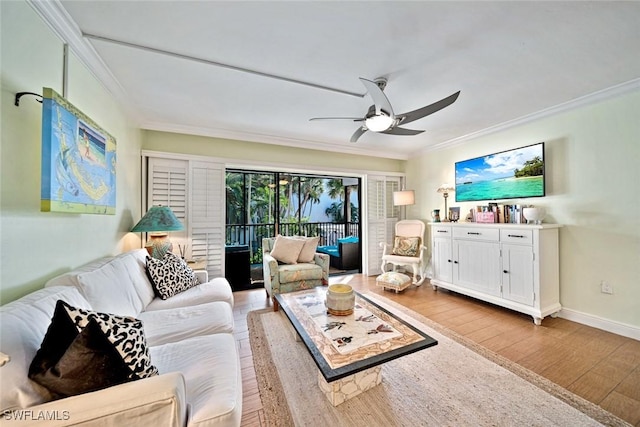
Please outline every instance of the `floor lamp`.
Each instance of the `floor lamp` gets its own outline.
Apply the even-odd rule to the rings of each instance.
[[[393,202],[394,206],[402,206],[403,212],[403,217],[406,217],[406,213],[404,210],[404,206],[411,205],[415,204],[415,194],[414,190],[403,190],[399,191],[393,191]]]

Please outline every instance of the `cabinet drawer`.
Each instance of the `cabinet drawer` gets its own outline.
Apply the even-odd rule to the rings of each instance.
[[[450,237],[452,233],[452,229],[451,227],[443,226],[432,226],[432,232],[433,238],[442,237]]]
[[[527,244],[529,245],[533,243],[533,231],[526,229],[500,229],[500,238],[501,242],[506,243]]]
[[[453,231],[454,238],[461,239],[471,240],[494,241],[499,241],[500,234],[499,229],[495,228],[473,227],[456,227]]]

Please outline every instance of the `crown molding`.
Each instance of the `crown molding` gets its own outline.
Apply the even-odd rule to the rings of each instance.
[[[174,124],[155,122],[145,122],[141,124],[142,129],[216,138],[260,143],[284,146],[328,152],[332,152],[390,159],[401,160],[408,160],[408,155],[391,151],[378,151],[346,144],[324,143],[316,141],[255,133],[234,131],[235,130],[209,128],[186,126]]]
[[[117,102],[136,123],[140,122],[138,113],[129,107],[130,101],[124,89],[89,41],[82,35],[82,31],[58,0],[39,1],[35,0],[25,0],[62,42],[68,45],[71,50],[110,94],[114,97]]]
[[[454,147],[470,140],[507,130],[515,127],[520,126],[545,118],[582,107],[594,104],[635,91],[640,90],[640,77],[614,86],[585,95],[564,103],[493,126],[433,145],[418,152],[417,154],[422,154],[438,150]]]

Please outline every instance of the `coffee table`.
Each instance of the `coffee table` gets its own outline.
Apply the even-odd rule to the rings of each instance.
[[[347,316],[339,316],[328,314],[325,307],[326,287],[316,287],[312,289],[275,295],[281,309],[290,321],[295,331],[295,336],[303,342],[318,367],[318,385],[331,403],[336,406],[380,384],[382,380],[380,365],[386,362],[423,349],[437,345],[437,341],[357,292],[354,313]]]

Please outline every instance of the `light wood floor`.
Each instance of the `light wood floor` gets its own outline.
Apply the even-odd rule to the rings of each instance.
[[[417,312],[541,375],[607,410],[635,426],[640,427],[640,341],[623,337],[559,318],[545,318],[541,326],[535,326],[529,316],[524,315],[444,290],[434,291],[430,285],[409,288],[400,294],[381,290],[375,286],[375,278],[354,274],[349,282],[356,290],[365,290],[380,294]],[[245,316],[250,311],[271,306],[263,289],[235,292],[235,335],[241,358],[244,397],[243,406],[242,426],[266,426],[257,385]],[[331,277],[331,283],[343,282],[340,277]]]

